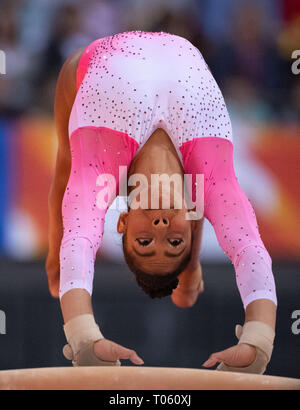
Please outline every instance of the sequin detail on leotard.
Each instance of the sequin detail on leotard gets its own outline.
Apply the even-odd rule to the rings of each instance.
[[[195,138],[214,136],[232,140],[232,131],[229,116],[221,92],[199,50],[187,40],[179,36],[166,33],[135,32],[122,33],[96,40],[84,51],[78,72],[80,85],[70,117],[69,128],[69,136],[76,128],[90,126],[105,127],[127,134],[138,142],[140,149],[156,128],[163,128],[171,138],[178,152],[182,144]]]
[[[107,173],[117,176],[119,165],[129,166],[134,156],[157,128],[163,128],[171,138],[187,174],[203,173],[205,181],[204,215],[213,225],[220,245],[235,266],[237,284],[245,307],[253,300],[267,298],[276,303],[276,293],[269,255],[260,239],[253,210],[236,181],[232,163],[232,132],[229,116],[221,93],[200,52],[187,39],[166,33],[152,33],[135,31],[123,33],[97,40],[87,47],[80,61],[77,74],[78,90],[69,121],[70,143],[73,157],[71,175],[63,201],[64,235],[61,248],[61,268],[60,297],[68,290],[75,288],[84,288],[91,294],[96,253],[101,243],[106,209],[100,211],[96,206],[96,198],[102,188],[96,185],[97,176]],[[109,204],[119,192],[117,186],[115,191],[111,190],[108,195]]]

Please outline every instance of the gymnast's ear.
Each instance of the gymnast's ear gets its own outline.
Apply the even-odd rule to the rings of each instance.
[[[125,233],[127,228],[127,224],[128,212],[122,212],[119,216],[118,222],[117,225],[117,232],[121,234],[121,233]]]
[[[204,217],[200,218],[202,219],[195,219],[191,218],[191,228],[192,232],[196,232],[195,233],[199,231],[200,228],[202,230],[203,227]],[[193,214],[196,215],[196,213]]]

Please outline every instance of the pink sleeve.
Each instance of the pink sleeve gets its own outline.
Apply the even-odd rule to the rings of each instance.
[[[261,239],[258,229],[256,217],[253,208],[241,188],[235,175],[233,163],[233,144],[226,139],[214,137],[196,139],[183,145],[181,149],[186,174],[204,174],[204,215],[211,223],[215,231],[220,246],[233,263],[236,274],[236,281],[245,309],[248,304],[257,299],[268,299],[277,304],[276,293],[271,259]]]
[[[60,251],[60,298],[69,290],[76,288],[86,289],[92,295],[95,256],[101,244],[104,229],[105,215],[108,208],[118,194],[119,182],[123,180],[127,172],[127,168],[137,149],[137,143],[125,134],[104,128],[86,127],[77,129],[71,136],[70,141],[72,160],[71,172],[64,196],[62,206],[63,227],[64,231]],[[116,183],[109,184],[104,181],[111,181]]]

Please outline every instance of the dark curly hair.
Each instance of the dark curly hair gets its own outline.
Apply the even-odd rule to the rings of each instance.
[[[163,275],[159,274],[153,274],[147,273],[137,267],[134,258],[130,254],[127,249],[126,242],[126,234],[123,234],[122,238],[122,242],[124,257],[128,267],[134,273],[136,280],[137,284],[142,288],[144,292],[152,298],[161,298],[172,294],[173,289],[176,289],[178,284],[178,275],[183,272],[186,268],[189,262],[190,258],[190,253],[183,259],[175,270],[167,273]]]

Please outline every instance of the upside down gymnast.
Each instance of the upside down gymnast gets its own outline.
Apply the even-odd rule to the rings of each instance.
[[[163,209],[160,195],[158,208],[129,207],[128,211],[120,214],[116,230],[122,235],[124,257],[139,286],[152,298],[171,295],[173,302],[180,307],[192,306],[203,289],[200,254],[203,219],[207,219],[213,226],[220,246],[233,263],[236,274],[236,281],[245,311],[244,326],[236,326],[237,344],[220,352],[212,353],[203,366],[212,367],[218,364],[217,370],[236,371],[250,373],[264,373],[272,353],[275,330],[277,300],[271,259],[260,237],[253,208],[237,182],[233,165],[233,145],[230,119],[221,93],[199,50],[184,38],[167,33],[132,31],[98,39],[85,48],[77,50],[65,62],[58,77],[54,107],[56,128],[59,140],[55,172],[49,195],[49,250],[46,263],[49,287],[52,296],[59,297],[64,321],[64,330],[68,344],[63,349],[64,354],[75,366],[88,365],[120,365],[120,359],[128,359],[138,366],[144,362],[135,351],[117,344],[103,336],[94,318],[91,299],[95,257],[102,240],[106,210],[120,193],[122,182],[115,189],[97,183],[99,177],[110,174],[118,181],[128,182],[131,175],[143,174],[151,187],[151,174],[181,175],[182,181],[185,174],[204,176],[204,218],[196,219],[185,218],[191,209],[173,207]],[[106,207],[97,207],[97,198],[102,189],[106,189]],[[196,188],[193,182],[192,196]]]

